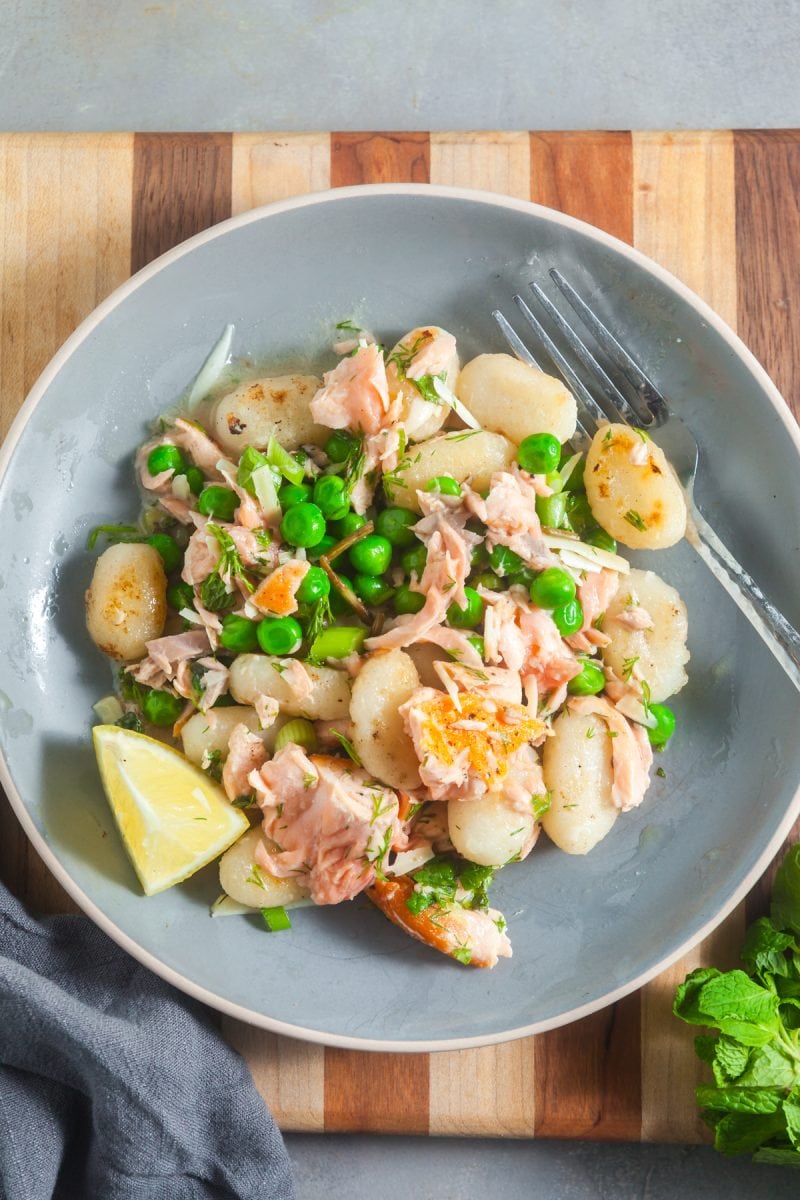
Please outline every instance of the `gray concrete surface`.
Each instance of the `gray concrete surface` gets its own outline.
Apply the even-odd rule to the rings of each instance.
[[[792,1169],[757,1166],[740,1159],[724,1159],[706,1147],[607,1145],[589,1143],[428,1140],[419,1138],[329,1137],[322,1135],[296,1135],[287,1139],[296,1175],[298,1200],[361,1200],[367,1196],[388,1200],[539,1200],[794,1200],[800,1193],[800,1174]]]
[[[316,129],[669,128],[800,125],[800,0],[773,0],[766,6],[747,0],[475,0],[115,0],[2,0],[0,7],[0,128],[54,130]]]

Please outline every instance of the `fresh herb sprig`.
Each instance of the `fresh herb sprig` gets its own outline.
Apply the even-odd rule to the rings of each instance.
[[[699,1085],[695,1093],[704,1121],[713,1129],[716,1149],[728,1155],[751,1153],[756,1161],[800,1167],[800,843],[789,849],[775,879],[770,917],[759,918],[748,930],[741,956],[746,970],[736,969],[724,972],[710,966],[694,970],[677,989],[673,1011],[684,1022],[718,1031],[695,1038],[696,1054],[710,1066],[715,1083]]]

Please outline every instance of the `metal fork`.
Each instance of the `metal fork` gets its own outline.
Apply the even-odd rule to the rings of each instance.
[[[578,428],[574,440],[577,449],[585,450],[599,426],[612,420],[659,433],[656,439],[675,471],[685,491],[688,511],[687,539],[760,636],[800,692],[800,634],[767,597],[710,526],[697,507],[692,494],[698,466],[698,445],[692,433],[639,365],[558,270],[553,267],[548,274],[610,364],[609,373],[536,281],[529,284],[532,299],[544,318],[552,323],[585,371],[580,376],[523,296],[516,294],[512,297],[524,321],[530,326],[549,357],[575,395],[578,406]],[[492,314],[511,350],[518,358],[542,370],[539,363],[500,310],[494,310]]]

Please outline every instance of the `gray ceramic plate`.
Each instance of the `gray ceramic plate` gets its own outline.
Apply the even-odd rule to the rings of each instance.
[[[180,392],[227,321],[238,327],[237,352],[282,366],[320,360],[335,321],[355,314],[391,341],[411,326],[433,320],[457,333],[463,358],[501,345],[489,312],[553,262],[588,290],[693,428],[704,453],[698,495],[719,532],[795,623],[800,623],[800,564],[793,539],[800,517],[798,433],[780,396],[746,349],[706,306],[648,259],[592,228],[543,208],[487,194],[415,186],[343,189],[271,206],[224,223],[162,257],[119,290],[80,327],[38,381],[6,443],[2,461],[3,595],[2,710],[3,777],[20,820],[50,869],[88,914],[129,951],[168,980],[221,1010],[280,1032],[338,1045],[407,1050],[478,1045],[535,1032],[578,1018],[636,988],[699,940],[733,907],[766,866],[796,814],[800,760],[796,693],[736,609],[686,544],[656,556],[641,556],[681,590],[690,613],[691,682],[674,702],[681,729],[641,809],[620,818],[610,836],[586,858],[566,857],[543,839],[527,863],[504,871],[492,894],[509,921],[515,956],[491,972],[466,970],[411,941],[365,902],[297,913],[291,935],[268,936],[251,917],[209,920],[208,905],[218,890],[213,866],[165,895],[143,899],[113,827],[96,772],[89,734],[93,701],[108,690],[109,669],[84,632],[82,596],[93,566],[83,547],[89,527],[134,515],[131,456],[149,421]]]

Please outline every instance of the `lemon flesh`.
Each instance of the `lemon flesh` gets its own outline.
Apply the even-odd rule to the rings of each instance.
[[[150,896],[186,879],[219,855],[251,827],[244,813],[230,804],[222,789],[177,751],[148,736],[113,725],[97,725],[92,732],[102,782],[119,831],[145,893]]]

